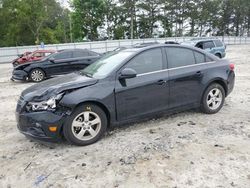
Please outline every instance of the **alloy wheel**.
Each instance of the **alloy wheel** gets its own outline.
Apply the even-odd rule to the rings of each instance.
[[[223,96],[221,90],[217,88],[214,88],[208,93],[206,101],[207,103],[208,108],[212,109],[210,110],[215,110],[219,108],[222,102],[223,98]]]
[[[101,120],[99,116],[94,112],[90,111],[86,111],[76,116],[72,123],[72,132],[74,136],[78,139],[82,141],[87,141],[93,139],[100,132],[101,126]]]
[[[44,76],[43,72],[39,70],[34,70],[31,74],[31,79],[36,82],[39,82],[43,80]]]

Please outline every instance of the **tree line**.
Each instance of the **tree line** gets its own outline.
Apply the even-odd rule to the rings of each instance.
[[[42,41],[46,43],[56,43],[73,42],[112,39],[139,38],[193,36],[223,36],[227,35],[236,36],[250,36],[250,0],[70,0],[70,8],[63,8],[59,2],[55,0],[0,0],[0,46],[8,46],[38,44]]]

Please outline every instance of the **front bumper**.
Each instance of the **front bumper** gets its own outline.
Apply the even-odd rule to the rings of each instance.
[[[24,101],[21,103],[21,105],[19,101],[17,107],[16,112],[16,116],[17,126],[20,132],[26,136],[33,139],[49,142],[56,142],[61,140],[62,138],[61,132],[63,123],[64,122],[67,115],[61,112],[48,111],[32,112],[27,112],[24,110],[25,106],[26,105]],[[51,132],[49,129],[50,126],[57,127],[57,129],[55,132]]]
[[[22,70],[14,70],[12,73],[12,79],[15,80],[27,80],[28,78],[28,73]]]

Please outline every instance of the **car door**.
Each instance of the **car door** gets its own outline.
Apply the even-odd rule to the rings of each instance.
[[[172,108],[191,104],[199,102],[199,98],[202,87],[202,79],[204,74],[205,66],[201,64],[196,64],[196,58],[201,58],[198,54],[202,55],[200,52],[196,52],[190,49],[181,47],[168,47],[165,48],[167,56],[168,67],[169,71],[169,84],[170,92],[169,103],[169,107]],[[205,56],[203,57],[205,62]]]
[[[46,72],[50,75],[58,75],[67,73],[72,72],[70,63],[72,60],[72,51],[63,51],[56,53],[52,58],[48,59],[48,65],[46,67]],[[53,60],[50,60],[51,59]]]
[[[117,117],[118,121],[134,118],[138,116],[143,115],[165,109],[168,107],[169,88],[167,84],[168,78],[168,72],[165,68],[166,68],[165,60],[166,60],[162,54],[162,48],[155,48],[142,52],[137,55],[124,66],[120,71],[121,71],[125,68],[129,68],[134,69],[137,73],[137,77],[124,80],[119,80],[117,77],[115,88],[115,97],[116,101]],[[117,76],[118,78],[119,71]]]
[[[85,68],[90,64],[94,62],[94,58],[90,56],[90,53],[89,55],[88,50],[76,50],[73,52],[73,56],[75,60],[76,61],[71,62],[72,68],[75,70],[73,71],[81,70]]]

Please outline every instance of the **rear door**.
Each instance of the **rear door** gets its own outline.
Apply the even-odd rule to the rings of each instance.
[[[199,102],[199,98],[202,87],[202,81],[204,74],[204,70],[206,69],[206,65],[201,62],[205,62],[205,56],[201,53],[187,48],[177,47],[168,47],[165,48],[167,56],[169,73],[169,84],[170,92],[169,103],[169,107],[172,108],[195,103]]]
[[[81,70],[83,69],[91,63],[91,58],[88,52],[88,50],[77,50],[73,51],[73,56],[74,60],[75,61],[71,62],[72,69],[75,71]]]
[[[54,60],[54,62],[48,62],[48,66],[46,68],[46,72],[50,75],[58,75],[70,72],[73,70],[71,70],[71,66],[70,64],[72,60],[72,51],[63,51],[58,53],[53,56]]]
[[[141,53],[136,56],[125,65],[122,69],[127,68],[133,69],[137,72],[137,76],[134,78],[124,80],[120,80],[117,78],[115,89],[117,116],[118,121],[129,119],[136,117],[140,115],[144,115],[153,112],[159,111],[167,108],[168,106],[169,88],[167,84],[168,78],[168,70],[166,70],[166,63],[165,58],[162,53],[162,48],[156,48],[145,51]]]

